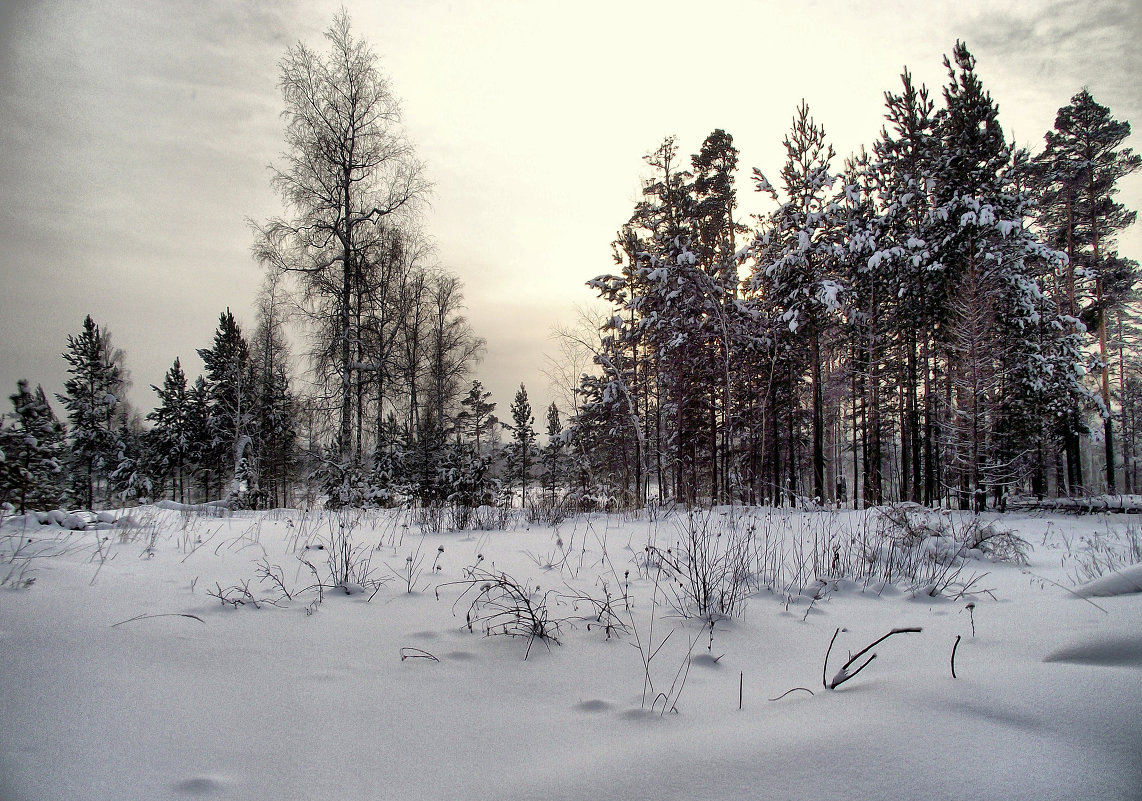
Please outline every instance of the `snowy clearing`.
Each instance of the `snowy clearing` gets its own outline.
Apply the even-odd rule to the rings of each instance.
[[[1125,552],[1137,518],[1114,515],[986,515],[978,529],[956,515],[934,516],[975,537],[973,550],[950,548],[947,533],[912,541],[914,579],[884,573],[904,568],[902,539],[872,541],[877,514],[723,509],[689,522],[685,515],[579,516],[557,527],[425,534],[406,513],[241,513],[144,507],[123,514],[118,528],[77,531],[12,517],[0,531],[0,799],[363,798],[745,799],[861,796],[877,798],[1136,799],[1142,780],[1142,594],[1078,597],[1096,555]],[[697,530],[713,535],[711,556],[724,555],[729,542],[750,545],[735,563],[753,570],[735,617],[684,618],[688,602],[670,560],[686,568],[687,539]],[[875,661],[833,691],[821,686],[854,654],[895,628],[920,628],[877,644]],[[1025,544],[1026,564],[1010,549],[1012,532]],[[1136,566],[1107,581],[1138,575]],[[505,628],[522,636],[487,636]]]

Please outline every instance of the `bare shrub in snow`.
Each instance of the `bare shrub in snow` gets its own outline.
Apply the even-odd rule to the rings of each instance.
[[[514,527],[516,519],[515,511],[507,504],[501,503],[496,505],[488,505],[477,508],[475,512],[474,529],[483,531],[505,531]]]
[[[722,617],[734,617],[742,611],[746,598],[757,589],[755,528],[749,519],[736,515],[720,515],[714,509],[689,511],[685,519],[677,522],[678,534],[675,544],[665,549],[649,543],[644,550],[646,569],[661,570],[668,582],[670,604],[683,616],[712,620]]]
[[[31,573],[33,559],[37,554],[33,546],[33,539],[25,536],[22,532],[6,532],[0,539],[0,557],[4,564],[4,572],[0,579],[0,587],[11,587],[19,589],[30,587],[35,581],[35,577]]]
[[[266,597],[256,597],[249,587],[249,580],[244,580],[224,588],[219,583],[215,584],[215,589],[207,590],[207,595],[218,599],[223,606],[228,605],[235,609],[241,606],[250,606],[259,610],[263,604],[278,606],[280,602],[274,598]]]
[[[569,603],[577,614],[577,620],[586,624],[586,630],[591,631],[593,627],[602,629],[607,640],[619,634],[629,634],[632,629],[622,618],[623,609],[629,613],[629,598],[625,592],[620,596],[613,595],[607,581],[601,584],[602,596],[594,596],[585,592],[573,590],[569,594],[561,596],[563,601]],[[621,603],[622,609],[618,608]]]
[[[974,557],[1025,564],[1030,546],[1022,537],[995,521],[986,522],[977,515],[962,517],[912,504],[900,504],[876,509],[868,516],[860,534],[862,546],[855,576],[867,584],[875,582],[904,585],[913,595],[948,596],[957,598],[969,594],[985,592],[976,585],[985,574],[965,573],[966,559]]]
[[[445,516],[446,512],[445,507],[437,504],[429,504],[412,508],[410,515],[412,522],[420,527],[423,532],[438,533],[444,531],[446,520]]]
[[[319,592],[322,597],[325,589],[337,589],[349,595],[370,591],[370,599],[387,580],[377,575],[371,560],[374,550],[372,546],[356,542],[353,533],[360,521],[359,517],[350,511],[341,511],[329,516],[327,526],[327,533],[304,546],[303,553],[297,557],[315,575]],[[325,557],[327,579],[321,575],[308,556],[315,552],[322,553]]]
[[[568,496],[553,498],[545,494],[539,497],[530,496],[526,502],[526,519],[528,524],[554,527],[561,524],[574,514],[574,501]]]
[[[280,566],[271,564],[264,556],[257,564],[256,573],[259,582],[269,585],[278,595],[277,602],[292,600],[293,595],[286,585],[283,571]]]
[[[481,629],[486,636],[501,635],[527,638],[524,660],[528,657],[532,646],[537,640],[549,644],[553,642],[558,645],[562,621],[551,616],[548,601],[559,594],[552,590],[542,591],[538,585],[532,586],[530,582],[522,583],[505,573],[482,568],[477,565],[466,569],[466,578],[460,581],[447,582],[436,587],[436,596],[439,601],[441,588],[460,585],[464,588],[453,605],[454,614],[458,604],[470,598],[465,624],[470,632]]]
[[[1136,524],[1131,523],[1121,528],[1112,527],[1106,522],[1104,534],[1097,532],[1090,536],[1080,537],[1077,544],[1078,548],[1073,550],[1068,541],[1068,557],[1074,560],[1075,565],[1071,572],[1071,580],[1076,585],[1081,585],[1122,569],[1142,562],[1142,533]]]
[[[453,531],[476,530],[484,531],[507,530],[513,526],[515,519],[514,511],[509,507],[501,505],[485,505],[474,507],[461,504],[452,504],[445,508],[446,517],[440,522],[440,528],[426,530],[442,531],[446,528]]]
[[[979,517],[973,517],[959,535],[964,549],[969,552],[976,551],[993,560],[1022,565],[1027,565],[1030,546],[1026,540],[996,521],[983,522]]]
[[[422,551],[424,540],[423,536],[414,551],[406,556],[403,569],[395,568],[390,565],[386,565],[395,578],[403,583],[407,594],[418,591],[418,586],[425,570],[424,564],[426,556]],[[434,574],[441,569],[440,560],[444,553],[444,546],[440,545],[436,550],[434,559],[429,571]]]
[[[677,705],[689,674],[694,649],[699,637],[692,637],[683,658],[674,673],[668,690],[656,690],[655,679],[660,672],[653,667],[664,648],[678,630],[674,628],[656,643],[655,632],[660,593],[662,589],[661,582],[666,576],[665,570],[659,569],[654,572],[649,614],[645,628],[640,626],[629,598],[629,575],[625,576],[623,597],[624,609],[629,625],[632,643],[639,653],[643,674],[641,708],[646,709],[649,698],[651,710],[657,709],[661,701],[661,715],[668,711],[678,712]],[[646,553],[648,558],[653,558],[653,552],[648,549]],[[612,564],[611,573],[617,578]],[[708,622],[712,631],[713,619]]]

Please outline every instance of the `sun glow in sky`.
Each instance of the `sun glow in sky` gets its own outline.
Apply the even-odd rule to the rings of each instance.
[[[542,371],[553,325],[573,323],[576,306],[593,302],[585,281],[612,268],[610,243],[637,201],[644,156],[670,134],[688,156],[715,127],[729,131],[740,151],[739,196],[743,214],[766,210],[747,177],[754,166],[776,178],[783,158],[781,141],[803,97],[838,152],[836,166],[862,145],[871,146],[883,122],[883,92],[896,89],[904,66],[938,98],[946,75],[941,62],[958,37],[969,45],[1009,138],[1038,151],[1058,109],[1084,85],[1119,119],[1142,125],[1142,57],[1134,44],[1142,13],[1131,1],[992,3],[975,2],[631,3],[423,2],[346,3],[356,34],[371,43],[403,104],[405,125],[435,187],[423,228],[435,240],[439,261],[465,282],[469,320],[489,344],[477,372],[505,413],[519,382],[527,383],[539,426],[551,392]],[[16,3],[0,11],[0,396],[7,396],[22,377],[58,392],[65,376],[61,353],[87,313],[109,328],[133,375],[132,402],[145,411],[155,403],[151,390],[177,355],[192,378],[201,368],[193,351],[209,344],[220,311],[230,306],[249,331],[262,271],[251,256],[249,224],[281,212],[266,169],[284,149],[277,64],[288,46],[300,40],[324,51],[320,37],[339,6],[333,2],[258,3],[205,0]],[[1142,175],[1124,181],[1120,198],[1130,209],[1142,208]],[[1122,237],[1120,253],[1142,259],[1139,226]]]

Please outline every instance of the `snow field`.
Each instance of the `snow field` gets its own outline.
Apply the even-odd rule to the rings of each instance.
[[[1119,546],[1132,519],[1115,515],[1079,518],[1061,515],[990,517],[1031,544],[1027,566],[991,561],[972,551],[959,576],[981,576],[966,597],[926,596],[901,582],[835,581],[801,590],[795,565],[751,591],[740,616],[709,625],[677,614],[662,576],[645,568],[646,545],[675,549],[688,524],[674,517],[580,516],[554,528],[425,534],[398,513],[371,512],[349,521],[351,537],[369,560],[377,593],[326,587],[320,604],[302,555],[324,574],[323,552],[342,520],[289,510],[232,515],[149,507],[131,510],[132,527],[72,532],[10,518],[1,530],[7,555],[20,543],[33,585],[0,588],[0,799],[359,798],[785,798],[860,794],[883,798],[1137,798],[1142,782],[1142,593],[1080,599],[1073,590],[1085,549]],[[485,636],[479,621],[468,631],[464,570],[478,564],[545,596],[562,644],[528,643],[524,637]],[[801,538],[850,535],[865,519],[858,513],[783,512],[782,561],[806,561],[813,550]],[[833,692],[821,688],[822,664],[830,638],[840,628],[829,662],[829,678],[854,653],[898,625],[923,628],[882,642],[870,667]],[[246,583],[255,599],[279,597],[256,573],[260,562],[279,567],[292,601],[233,605],[207,593]],[[604,581],[623,632],[588,623],[589,605],[569,599],[579,593],[602,599]],[[644,694],[645,673],[634,630],[651,659],[653,689]],[[403,575],[414,555],[414,593]],[[956,680],[948,668],[957,635]],[[402,658],[415,648],[435,656]]]

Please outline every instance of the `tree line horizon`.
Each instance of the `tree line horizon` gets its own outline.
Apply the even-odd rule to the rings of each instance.
[[[962,41],[947,58],[941,106],[904,71],[898,91],[885,91],[885,124],[876,142],[838,164],[825,132],[802,100],[783,143],[787,159],[776,174],[752,170],[753,189],[772,199],[773,211],[738,219],[736,150],[731,134],[716,128],[687,161],[671,136],[648,155],[641,199],[613,242],[615,270],[587,282],[610,310],[589,330],[562,332],[563,357],[592,366],[563,380],[568,409],[547,408],[547,445],[539,446],[524,385],[511,405],[512,423],[498,423],[489,394],[472,377],[485,345],[464,316],[463,285],[437,259],[420,220],[430,183],[401,125],[400,107],[368,44],[355,36],[343,11],[326,32],[326,54],[297,43],[279,63],[287,146],[271,178],[285,213],[252,226],[253,253],[267,273],[250,341],[227,309],[210,347],[199,350],[206,373],[190,383],[176,358],[144,423],[123,401],[123,355],[90,317],[68,343],[63,425],[42,391],[21,380],[0,432],[0,500],[21,508],[158,498],[230,500],[234,505],[260,507],[323,497],[328,505],[525,504],[529,480],[538,478],[551,505],[566,495],[584,508],[640,506],[649,502],[770,504],[909,501],[966,508],[1003,504],[1010,494],[1063,495],[1137,490],[1137,415],[1142,388],[1135,307],[1138,263],[1117,254],[1117,236],[1137,215],[1114,200],[1119,179],[1142,167],[1142,160],[1123,144],[1131,131],[1083,88],[1060,112],[1039,154],[1007,143],[993,101]],[[288,321],[302,329],[311,388],[297,393],[284,329]]]

